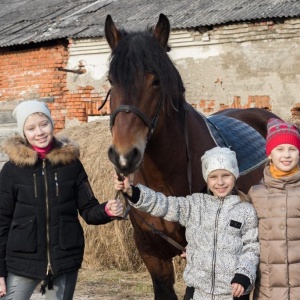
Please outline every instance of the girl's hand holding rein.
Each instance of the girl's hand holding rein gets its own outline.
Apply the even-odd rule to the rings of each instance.
[[[133,174],[129,174],[128,176],[125,176],[123,181],[119,181],[117,174],[114,175],[115,181],[114,179],[115,184],[114,186],[116,190],[122,191],[124,193],[131,197],[132,195],[132,187],[131,185],[133,182],[134,177]]]
[[[109,200],[107,203],[105,208],[108,214],[108,215],[113,216],[122,216],[123,212],[123,203],[118,199],[114,200]]]

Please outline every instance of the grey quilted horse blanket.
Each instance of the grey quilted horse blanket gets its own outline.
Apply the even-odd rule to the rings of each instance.
[[[243,175],[258,167],[267,161],[265,150],[265,140],[254,128],[243,122],[227,116],[219,115],[214,115],[206,118],[206,121],[211,134],[217,145],[221,147],[227,147],[236,152],[240,173],[240,175]]]

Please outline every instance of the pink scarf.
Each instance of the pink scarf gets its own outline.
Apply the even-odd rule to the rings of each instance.
[[[52,141],[47,147],[43,148],[38,147],[36,146],[32,146],[34,150],[38,153],[38,156],[42,159],[44,159],[50,150],[51,150],[53,143]]]

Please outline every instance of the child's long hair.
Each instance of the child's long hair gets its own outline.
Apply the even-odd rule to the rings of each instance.
[[[240,198],[241,202],[250,202],[250,197],[241,191],[236,188],[236,186],[235,186],[232,191],[232,195],[238,195]]]

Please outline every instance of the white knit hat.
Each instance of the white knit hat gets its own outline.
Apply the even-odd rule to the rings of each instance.
[[[204,180],[207,182],[208,175],[213,171],[220,169],[226,170],[232,173],[235,177],[237,179],[239,175],[239,172],[238,165],[236,157],[236,153],[228,148],[215,147],[205,152],[203,156],[201,157],[202,165],[202,172]]]
[[[21,136],[24,137],[24,125],[26,120],[31,114],[36,113],[42,113],[48,117],[52,124],[53,129],[54,127],[54,123],[50,113],[50,111],[46,104],[42,102],[35,100],[30,100],[28,101],[24,101],[17,105],[12,114],[13,116],[17,121],[18,127],[18,131]]]

